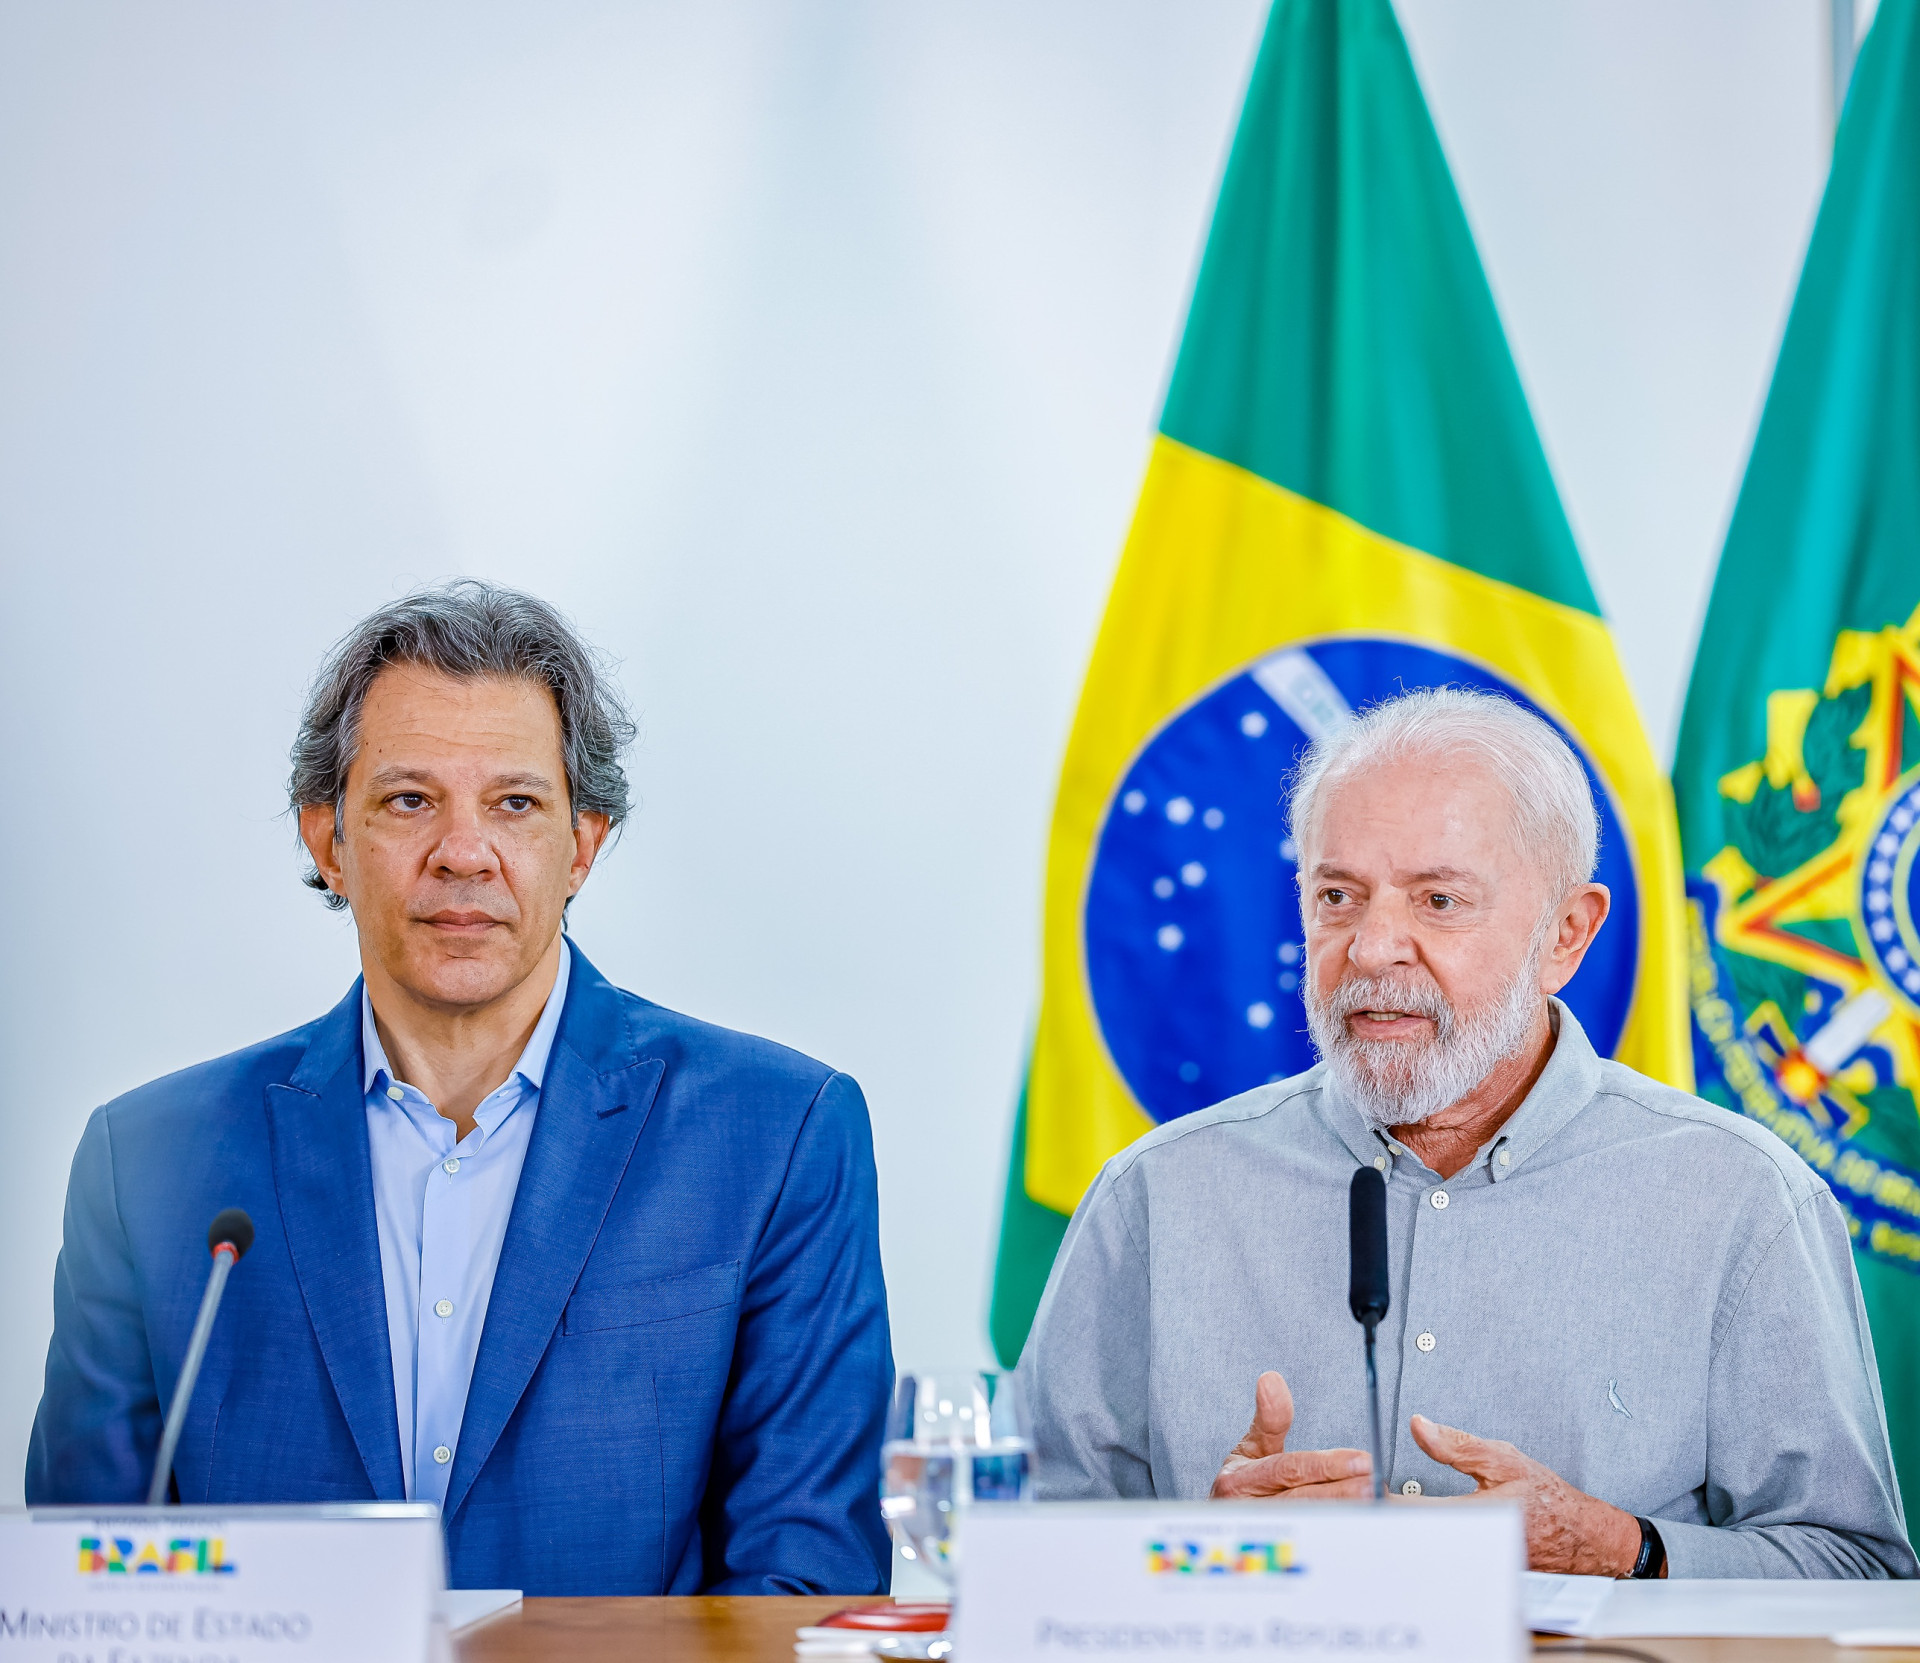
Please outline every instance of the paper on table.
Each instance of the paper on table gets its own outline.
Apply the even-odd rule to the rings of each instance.
[[[933,1663],[948,1657],[952,1649],[950,1638],[943,1631],[877,1631],[810,1627],[797,1630],[794,1652],[797,1659],[849,1659],[864,1658]]]
[[[1678,1579],[1663,1581],[1619,1581],[1582,1635],[1593,1638],[1676,1637],[1824,1637],[1846,1630],[1920,1627],[1920,1583],[1844,1580],[1732,1580]]]
[[[488,1617],[520,1604],[522,1597],[521,1590],[445,1590],[436,1595],[436,1618],[447,1626],[449,1633],[457,1633]]]
[[[1611,1577],[1560,1575],[1527,1571],[1522,1576],[1522,1602],[1526,1624],[1532,1631],[1577,1636],[1590,1632],[1587,1626],[1617,1585]]]

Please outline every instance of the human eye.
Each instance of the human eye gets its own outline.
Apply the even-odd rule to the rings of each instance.
[[[428,807],[428,800],[423,793],[411,791],[402,791],[394,794],[387,799],[388,805],[404,813],[415,813]]]
[[[512,815],[519,815],[529,813],[537,806],[534,798],[525,794],[510,794],[501,800],[500,806]]]
[[[1459,911],[1462,904],[1459,898],[1446,893],[1436,893],[1429,897],[1429,906],[1432,910],[1445,914]]]
[[[1336,907],[1345,904],[1350,898],[1349,892],[1339,888],[1329,888],[1321,890],[1319,897],[1322,904]]]

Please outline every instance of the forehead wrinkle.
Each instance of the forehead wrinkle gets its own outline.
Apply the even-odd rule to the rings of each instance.
[[[1500,820],[1497,838],[1523,874],[1538,877],[1544,862],[1524,842],[1516,798],[1491,765],[1476,757],[1468,760],[1477,765],[1482,777],[1498,791],[1510,810]],[[1298,834],[1302,853],[1319,840],[1327,808],[1339,786],[1375,779],[1383,767],[1378,761],[1370,768],[1356,768],[1329,776],[1316,794],[1309,830]],[[1497,871],[1478,871],[1440,862],[1403,876],[1397,871],[1387,880],[1399,886],[1428,881],[1467,882],[1498,888],[1500,881]],[[1348,867],[1323,860],[1296,869],[1297,883],[1331,876],[1357,882],[1372,881]],[[1401,760],[1424,762],[1426,757],[1391,758],[1384,767]]]

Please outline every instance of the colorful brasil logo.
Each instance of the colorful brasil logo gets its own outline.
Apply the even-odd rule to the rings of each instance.
[[[159,1541],[150,1538],[137,1542],[132,1538],[82,1536],[78,1542],[79,1572],[88,1575],[115,1575],[120,1574],[174,1576],[231,1575],[237,1570],[235,1564],[225,1558],[224,1541],[220,1538],[170,1538],[163,1549]]]
[[[1303,1574],[1305,1567],[1297,1562],[1293,1543],[1287,1539],[1246,1541],[1223,1538],[1204,1541],[1152,1540],[1146,1544],[1146,1569],[1150,1576],[1267,1577]]]

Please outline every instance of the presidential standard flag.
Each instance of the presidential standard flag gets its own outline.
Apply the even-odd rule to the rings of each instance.
[[[1849,1216],[1909,1521],[1920,1506],[1920,934],[1920,278],[1920,5],[1884,0],[1859,58],[1819,215],[1712,594],[1685,710],[1674,775],[1687,877],[1692,1009],[1700,1091],[1771,1126],[1825,1176]]]
[[[1049,845],[1041,1010],[1015,1134],[991,1323],[997,1353],[1010,1363],[1023,1343],[1066,1219],[1106,1159],[1155,1125],[1312,1064],[1299,988],[1303,945],[1282,784],[1308,740],[1403,689],[1444,683],[1501,692],[1552,720],[1588,766],[1603,824],[1599,878],[1613,889],[1613,914],[1566,996],[1600,1049],[1667,1081],[1689,1085],[1679,868],[1670,804],[1561,508],[1460,205],[1389,0],[1278,0],[1254,68],[1148,471],[1069,739]]]

